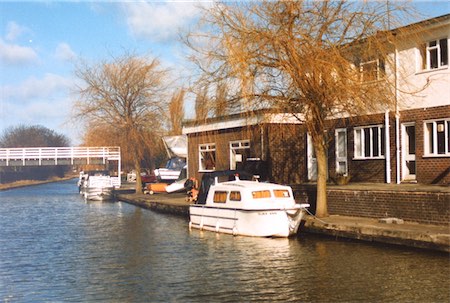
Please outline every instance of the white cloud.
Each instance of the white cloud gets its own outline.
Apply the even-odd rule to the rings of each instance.
[[[24,125],[42,125],[63,134],[67,135],[73,142],[77,142],[78,135],[75,126],[68,124],[71,107],[71,101],[69,97],[56,100],[50,101],[46,100],[38,100],[30,104],[22,104],[18,102],[11,104],[5,104],[2,111],[0,111],[0,126],[4,129],[11,126]]]
[[[12,21],[9,21],[7,25],[7,32],[5,38],[8,41],[13,41],[15,40],[24,33],[27,32],[29,32],[29,29],[23,26],[18,25],[16,22]]]
[[[0,88],[0,128],[4,129],[8,127],[22,124],[27,125],[42,125],[61,133],[67,133],[72,141],[76,142],[77,136],[76,132],[71,125],[64,124],[69,121],[73,100],[72,89],[75,83],[75,79],[63,77],[59,75],[51,74],[46,74],[44,77],[39,79],[34,77],[29,78],[17,86],[7,85]]]
[[[0,91],[2,91],[2,100],[18,100],[22,102],[27,102],[27,100],[37,98],[45,98],[52,95],[59,93],[69,92],[74,86],[75,80],[72,78],[67,78],[59,75],[47,73],[44,77],[40,79],[33,77],[29,78],[20,84],[16,86],[10,85],[6,85],[0,88]]]
[[[75,53],[67,43],[59,43],[55,51],[55,57],[60,60],[65,61],[69,61],[77,57]]]
[[[0,63],[8,65],[20,65],[35,62],[38,58],[38,56],[34,49],[30,47],[26,47],[15,44],[6,43],[0,38]]]
[[[156,41],[166,41],[177,37],[178,30],[189,25],[194,20],[199,16],[200,9],[197,7],[198,3],[192,2],[177,2],[155,3],[149,3],[143,2],[141,3],[128,3],[124,4],[127,22],[131,32],[134,36],[150,39]]]

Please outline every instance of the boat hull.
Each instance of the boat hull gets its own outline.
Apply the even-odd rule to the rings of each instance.
[[[87,187],[89,188],[85,188],[83,194],[85,199],[87,200],[98,201],[102,201],[111,200],[114,198],[114,194],[113,187],[97,187],[91,188]]]
[[[214,207],[203,205],[197,205],[195,204],[190,206],[190,228],[194,228],[211,231],[236,235],[260,237],[288,237],[296,234],[305,211],[303,207],[298,207],[287,209],[237,209]]]

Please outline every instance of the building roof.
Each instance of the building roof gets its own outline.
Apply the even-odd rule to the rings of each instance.
[[[273,124],[300,124],[302,119],[300,114],[296,115],[289,113],[284,113],[277,111],[264,109],[266,110],[260,110],[216,117],[207,118],[206,120],[193,120],[185,121],[183,125],[183,134],[189,134],[210,131],[229,129],[268,123]]]

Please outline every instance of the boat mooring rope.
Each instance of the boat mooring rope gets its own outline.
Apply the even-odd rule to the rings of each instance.
[[[322,223],[324,224],[328,224],[328,223],[320,219],[309,211],[309,210],[305,208],[306,212]]]

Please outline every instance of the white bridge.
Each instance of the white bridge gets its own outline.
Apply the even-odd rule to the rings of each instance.
[[[108,165],[112,161],[117,162],[117,169],[118,177],[114,181],[115,185],[120,186],[121,164],[121,158],[120,147],[28,147],[24,148],[0,148],[0,167],[11,166],[42,166],[65,165],[87,165],[91,164],[102,165]]]

